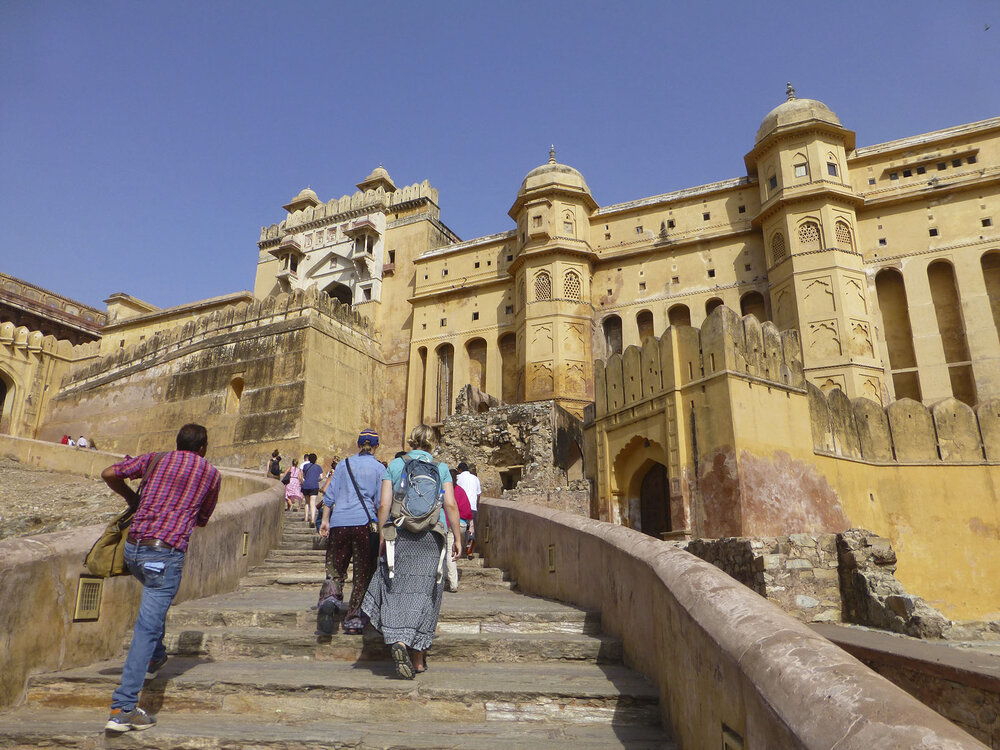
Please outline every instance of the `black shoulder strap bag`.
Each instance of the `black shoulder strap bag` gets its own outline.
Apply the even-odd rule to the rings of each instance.
[[[344,463],[346,464],[349,475],[360,502],[369,520],[367,527],[369,534],[369,556],[372,561],[377,557],[379,548],[380,540],[377,521],[373,516],[359,487],[352,471],[349,459],[345,459]]]

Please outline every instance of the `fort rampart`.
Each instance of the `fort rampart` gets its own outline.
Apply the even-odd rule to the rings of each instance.
[[[158,333],[138,344],[93,361],[67,374],[39,432],[40,439],[57,440],[62,433],[91,435],[102,449],[131,453],[168,448],[179,425],[196,420],[209,428],[209,458],[225,465],[259,468],[275,447],[289,458],[309,449],[325,456],[350,448],[361,426],[385,427],[384,423],[403,413],[402,392],[381,396],[385,369],[369,321],[335,300],[312,289],[239,304]]]
[[[595,406],[587,418],[587,470],[597,487],[591,514],[668,538],[774,537],[796,533],[817,534],[862,527],[890,539],[898,558],[897,576],[908,591],[924,597],[929,604],[955,619],[997,619],[1000,608],[1000,401],[987,399],[974,410],[951,398],[928,407],[905,398],[884,407],[866,399],[849,399],[836,388],[826,395],[803,378],[800,345],[796,331],[778,332],[774,326],[720,307],[698,329],[678,326],[595,365]],[[655,504],[643,502],[643,481],[657,465],[665,469],[669,500],[668,516],[656,526]]]
[[[65,669],[119,656],[137,614],[141,587],[128,576],[104,579],[99,620],[73,621],[84,557],[103,530],[103,524],[69,531],[0,540],[0,633],[0,662],[6,666],[0,674],[0,708],[18,702],[30,673]],[[280,539],[283,506],[282,489],[279,484],[238,471],[223,470],[220,501],[208,525],[194,532],[185,563],[183,581],[177,597],[178,602],[234,589],[250,567],[259,564]],[[93,476],[122,457],[98,451],[82,451],[51,443],[0,436],[0,454],[35,468]]]

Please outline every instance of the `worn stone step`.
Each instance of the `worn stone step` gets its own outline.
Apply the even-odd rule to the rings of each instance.
[[[369,628],[363,637],[342,634],[324,635],[301,630],[274,628],[247,627],[243,628],[219,628],[185,629],[166,632],[165,643],[170,654],[189,657],[206,656],[216,659],[276,658],[305,657],[317,660],[386,661],[392,658],[380,634]],[[541,662],[584,661],[609,664],[622,663],[622,648],[620,640],[610,637],[560,633],[481,633],[441,632],[435,639],[432,654],[435,661],[484,662]]]
[[[290,549],[277,548],[270,551],[269,557],[288,559],[306,559],[310,560],[317,559],[323,560],[325,556],[325,550],[317,550],[296,548]]]
[[[262,586],[291,586],[314,587],[318,590],[323,580],[325,573],[323,566],[318,566],[315,573],[304,573],[296,571],[294,566],[285,567],[281,566],[270,567],[262,565],[255,568],[240,581],[240,588],[258,588]],[[504,581],[495,576],[473,577],[463,579],[460,572],[459,577],[459,587],[480,590],[511,591],[518,586],[512,581]]]
[[[488,591],[470,590],[444,594],[438,628],[438,633],[572,633],[594,635],[601,633],[601,620],[599,612],[503,590]],[[285,627],[314,632],[316,625],[316,606],[319,589],[318,585],[312,590],[292,587],[271,589],[248,589],[182,603],[171,608],[168,613],[167,632],[210,627]],[[344,593],[350,597],[350,583]]]
[[[324,748],[364,750],[459,748],[466,750],[536,750],[540,748],[575,750],[598,750],[620,748],[635,750],[672,750],[676,747],[658,726],[627,726],[620,724],[587,724],[558,722],[490,721],[452,723],[427,721],[423,716],[413,716],[400,723],[379,721],[363,722],[327,719],[322,713],[310,721],[291,720],[278,710],[266,716],[224,713],[198,714],[165,710],[157,715],[157,726],[142,732],[131,732],[120,738],[106,739],[102,731],[107,709],[62,709],[40,715],[35,708],[22,708],[0,715],[0,745],[17,750],[55,746],[77,750],[101,750],[113,746],[147,748],[158,750],[229,750],[246,747],[262,750],[290,750],[294,748]]]
[[[391,662],[315,661],[307,658],[278,660],[214,661],[174,658],[143,689],[140,704],[156,713],[177,711],[272,716],[277,712],[289,720],[302,721],[321,716],[326,720],[354,720],[359,716],[377,717],[380,724],[405,722],[418,714],[424,721],[472,724],[488,721],[546,721],[659,726],[658,689],[643,678],[623,666],[578,662],[514,663],[455,663],[429,661],[429,670],[413,681],[396,679]],[[25,703],[36,708],[86,707],[105,710],[119,677],[122,661],[102,662],[84,668],[33,676],[29,681]]]

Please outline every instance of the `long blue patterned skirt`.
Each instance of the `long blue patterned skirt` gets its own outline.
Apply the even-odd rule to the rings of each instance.
[[[380,557],[377,570],[371,580],[362,605],[362,610],[370,619],[372,625],[381,632],[387,644],[401,642],[416,650],[425,650],[431,646],[438,621],[443,593],[444,582],[436,582],[442,539],[431,531],[415,534],[399,528],[395,545],[394,576],[390,581],[384,555]]]

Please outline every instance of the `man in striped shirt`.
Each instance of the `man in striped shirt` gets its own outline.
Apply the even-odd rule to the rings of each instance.
[[[131,645],[123,668],[120,686],[113,693],[109,719],[105,727],[108,732],[121,733],[155,726],[156,720],[136,705],[147,672],[156,673],[166,661],[166,650],[163,642],[166,614],[179,586],[188,542],[194,527],[206,525],[216,506],[221,480],[220,472],[204,459],[207,446],[207,429],[201,425],[185,424],[176,437],[177,451],[152,453],[124,460],[105,469],[101,476],[111,489],[123,497],[131,507],[138,507],[130,526],[125,549],[125,559],[131,573],[142,583],[143,591]],[[143,478],[140,497],[124,481]]]

